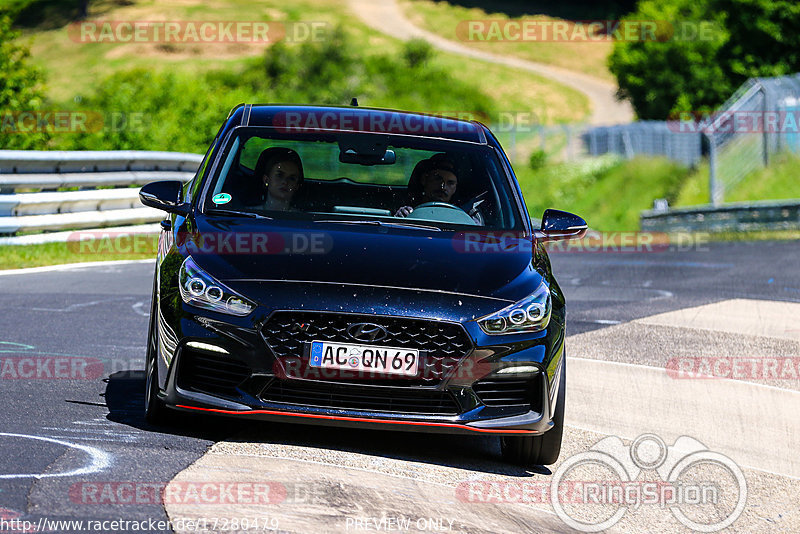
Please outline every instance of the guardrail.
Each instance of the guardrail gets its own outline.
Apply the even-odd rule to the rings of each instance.
[[[640,222],[642,231],[664,232],[733,232],[767,230],[800,230],[800,198],[795,200],[731,203],[716,207],[712,205],[664,210],[649,210],[641,213]]]
[[[183,153],[139,151],[22,151],[0,150],[0,234],[15,234],[22,232],[75,229],[137,224],[159,221],[163,216],[163,212],[142,206],[138,197],[139,188],[131,187],[157,180],[188,180],[193,177],[202,159],[202,155]],[[53,191],[64,188],[80,188],[80,191]]]

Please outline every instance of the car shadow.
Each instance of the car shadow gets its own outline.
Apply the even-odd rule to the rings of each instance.
[[[351,453],[411,462],[437,465],[460,470],[518,477],[530,477],[553,474],[548,467],[542,465],[527,469],[507,463],[502,460],[499,437],[492,437],[349,428],[345,429],[325,426],[279,423],[264,423],[251,426],[227,440],[240,443],[261,443]]]
[[[191,413],[175,412],[174,424],[167,426],[156,426],[147,422],[144,415],[145,370],[123,371],[112,374],[106,379],[105,402],[110,414],[106,415],[109,420],[145,431],[185,436],[214,441],[218,441],[242,431],[245,427],[244,422],[238,420]]]
[[[153,426],[145,420],[143,411],[145,375],[144,371],[123,371],[110,375],[106,380],[105,402],[109,410],[107,418],[112,421],[150,432],[164,433],[214,441],[224,440],[241,443],[258,443],[361,454],[397,460],[437,465],[456,469],[519,477],[532,477],[538,475],[550,475],[551,471],[544,466],[527,469],[503,462],[498,437],[457,435],[343,428],[312,425],[239,420],[232,418],[177,412],[174,426]]]

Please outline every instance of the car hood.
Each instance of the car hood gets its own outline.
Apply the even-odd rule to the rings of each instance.
[[[198,218],[195,223],[198,231],[177,236],[184,254],[191,254],[199,266],[221,281],[294,281],[349,284],[440,291],[506,299],[512,301],[522,298],[536,289],[543,277],[531,266],[531,242],[518,238],[519,246],[481,246],[475,243],[477,234],[466,236],[461,233],[354,224],[269,221],[232,218]]]

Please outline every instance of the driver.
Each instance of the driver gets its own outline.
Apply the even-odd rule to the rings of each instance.
[[[442,202],[449,203],[456,192],[458,181],[455,166],[452,161],[444,154],[440,153],[419,162],[412,173],[409,183],[409,195],[410,203],[417,205],[429,202]],[[394,216],[406,217],[413,212],[413,208],[408,204],[398,209]]]
[[[421,160],[414,169],[409,180],[409,203],[416,206],[430,202],[436,202],[451,203],[458,185],[458,177],[455,165],[451,159],[444,153],[438,153],[425,160]],[[394,215],[398,217],[407,217],[415,210],[411,205],[406,205],[399,208]],[[484,224],[482,216],[477,213],[469,215],[480,225]]]

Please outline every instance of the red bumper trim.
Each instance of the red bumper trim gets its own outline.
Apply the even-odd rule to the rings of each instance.
[[[197,407],[184,405],[178,405],[175,407],[231,415],[249,415],[254,414],[277,415],[308,418],[373,423],[386,424],[456,428],[481,433],[526,434],[535,434],[535,431],[520,429],[483,429],[455,423],[441,423],[418,421],[403,421],[380,419],[312,414],[280,411],[266,410],[227,410]]]

